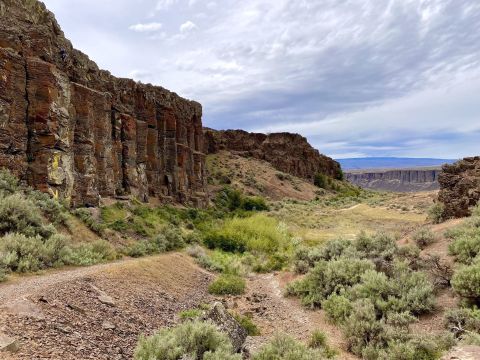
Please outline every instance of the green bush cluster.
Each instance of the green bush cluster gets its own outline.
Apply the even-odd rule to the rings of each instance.
[[[317,248],[311,249],[300,249],[295,256],[296,268],[308,271],[304,278],[287,286],[287,294],[300,296],[306,306],[323,308],[331,320],[342,327],[351,351],[359,356],[375,359],[391,356],[392,352],[397,351],[398,346],[408,346],[407,350],[416,356],[421,352],[408,331],[408,325],[415,320],[414,316],[431,311],[434,307],[434,289],[426,274],[411,267],[413,258],[418,257],[419,250],[398,247],[394,238],[383,234],[369,235],[362,233],[354,241],[344,240],[333,240]]]
[[[467,266],[462,267],[454,273],[451,282],[453,289],[461,296],[468,300],[474,304],[480,305],[480,261],[477,261],[475,264]]]
[[[160,233],[153,237],[136,241],[125,250],[126,254],[133,257],[138,257],[170,251],[179,249],[185,246],[185,239],[180,229],[173,225],[167,225]]]
[[[205,244],[210,248],[216,248],[231,252],[238,252],[242,253],[247,251],[272,254],[289,246],[290,241],[290,237],[286,229],[275,219],[262,214],[257,214],[250,217],[244,218],[236,217],[225,220],[225,222],[205,235]]]
[[[66,225],[69,215],[65,207],[46,194],[19,186],[17,179],[9,173],[3,170],[0,173],[0,279],[5,280],[7,274],[11,272],[33,272],[52,267],[64,265],[88,265],[115,258],[116,254],[112,246],[108,243],[103,241],[73,245],[69,237],[58,233],[53,223],[58,225],[62,224]]]
[[[265,211],[270,210],[264,198],[258,196],[256,197],[252,197],[243,195],[241,191],[234,189],[230,187],[224,187],[217,195],[215,200],[215,204],[218,208],[227,210],[232,212],[239,211]]]
[[[421,228],[414,233],[412,237],[416,244],[420,249],[423,249],[432,244],[436,241],[436,238],[434,233],[429,229],[425,228]]]
[[[239,295],[245,293],[246,284],[245,280],[241,276],[226,274],[222,274],[215,280],[210,284],[209,289],[209,293],[216,295]]]
[[[308,347],[289,336],[281,334],[277,334],[270,342],[264,346],[253,356],[253,360],[317,360],[328,359],[330,355],[329,351],[325,352],[321,346],[312,348]]]
[[[161,330],[152,336],[148,337],[141,337],[137,345],[134,356],[134,360],[172,360],[185,359],[208,360],[242,360],[242,355],[234,354],[231,342],[228,336],[219,331],[213,323],[196,320],[185,322],[173,328]],[[324,335],[317,331],[312,337],[309,347],[286,335],[279,334],[252,356],[252,360],[322,360],[334,358],[335,352],[326,343]]]
[[[192,321],[188,321],[174,328],[162,330],[150,337],[141,337],[138,344],[135,352],[134,359],[139,360],[177,360],[183,358],[202,360],[242,360],[241,355],[233,353],[232,345],[226,334],[220,333],[214,324],[208,322]]]
[[[445,207],[443,203],[437,202],[428,209],[428,220],[429,220],[435,224],[437,224],[441,223],[444,219],[444,215]]]
[[[258,336],[260,335],[260,331],[256,324],[253,321],[252,316],[249,316],[243,315],[236,313],[232,314],[235,319],[246,331],[249,336]]]

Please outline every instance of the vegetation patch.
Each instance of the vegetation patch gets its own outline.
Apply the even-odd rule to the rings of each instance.
[[[215,280],[210,284],[209,289],[209,293],[216,295],[239,295],[244,293],[245,291],[246,284],[245,280],[241,277],[234,275],[222,274]]]
[[[289,285],[287,289],[288,294],[299,296],[304,304],[311,307],[322,307],[332,321],[342,328],[349,345],[349,350],[355,354],[367,359],[392,358],[404,351],[410,354],[408,359],[434,359],[443,347],[433,340],[436,345],[435,350],[425,356],[423,343],[409,333],[408,326],[415,320],[415,316],[431,311],[434,307],[434,289],[426,274],[410,267],[413,263],[411,257],[419,256],[417,251],[413,253],[397,246],[395,239],[384,234],[370,235],[362,233],[353,241],[341,239],[331,241],[316,249],[300,249],[295,256],[296,269],[307,273],[304,278]]]
[[[238,354],[233,354],[233,349],[229,338],[218,330],[211,322],[189,321],[171,329],[165,329],[150,337],[141,337],[137,346],[134,357],[137,360],[175,360],[183,358],[206,360],[240,360],[243,358]]]

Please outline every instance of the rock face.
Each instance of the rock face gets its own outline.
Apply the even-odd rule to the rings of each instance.
[[[202,108],[199,103],[186,100],[163,88],[114,77],[109,72],[101,70],[86,55],[75,49],[63,34],[53,15],[38,0],[0,0],[0,167],[6,167],[30,185],[63,199],[75,206],[96,206],[101,197],[113,197],[121,195],[131,195],[145,202],[150,197],[202,205],[206,200],[205,156],[203,152]]]
[[[464,217],[470,215],[470,208],[476,205],[480,200],[480,156],[463,159],[451,165],[444,165],[441,173],[439,177],[440,189],[438,200],[444,204],[444,210],[443,217],[446,219],[456,217]]]
[[[441,169],[403,169],[401,170],[386,170],[354,171],[345,173],[345,178],[352,183],[363,188],[377,190],[382,190],[402,192],[428,191],[439,189],[438,179]]]
[[[205,317],[205,319],[210,321],[217,326],[218,329],[228,335],[232,343],[235,352],[239,352],[242,348],[246,340],[247,336],[247,332],[235,319],[226,309],[221,303],[218,302],[213,305],[213,307]]]
[[[340,165],[332,159],[321,154],[309,144],[305,138],[298,134],[286,133],[274,133],[270,134],[252,133],[240,130],[234,130],[218,131],[204,128],[205,142],[204,152],[208,154],[216,153],[221,150],[228,150],[242,156],[255,158],[269,162],[278,170],[286,173],[312,181],[317,173],[321,173],[333,177],[338,177],[341,171]]]

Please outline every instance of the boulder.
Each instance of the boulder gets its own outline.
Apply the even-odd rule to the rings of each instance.
[[[475,156],[461,160],[451,165],[444,165],[439,176],[440,191],[437,199],[444,205],[443,219],[466,217],[471,214],[471,208],[475,206],[480,200],[480,156]]]
[[[227,310],[221,303],[218,302],[213,305],[212,309],[205,315],[205,320],[210,321],[215,324],[220,331],[228,335],[231,340],[233,347],[235,352],[240,352],[245,342],[248,335],[246,331],[235,319]]]
[[[19,350],[20,346],[19,341],[14,338],[5,335],[1,333],[0,334],[0,353],[3,352],[15,352]]]

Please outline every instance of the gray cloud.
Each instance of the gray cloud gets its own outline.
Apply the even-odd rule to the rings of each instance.
[[[474,99],[480,88],[480,4],[475,0],[320,0],[314,1],[266,0],[220,1],[164,0],[106,1],[82,0],[46,0],[46,5],[55,11],[68,36],[102,66],[121,76],[132,74],[143,81],[158,84],[204,103],[206,125],[219,128],[244,128],[248,130],[281,131],[285,130],[299,132],[308,137],[320,150],[336,156],[363,155],[429,156],[458,157],[479,152],[478,142],[479,102]],[[145,25],[162,23],[161,33],[130,31],[131,24]]]

